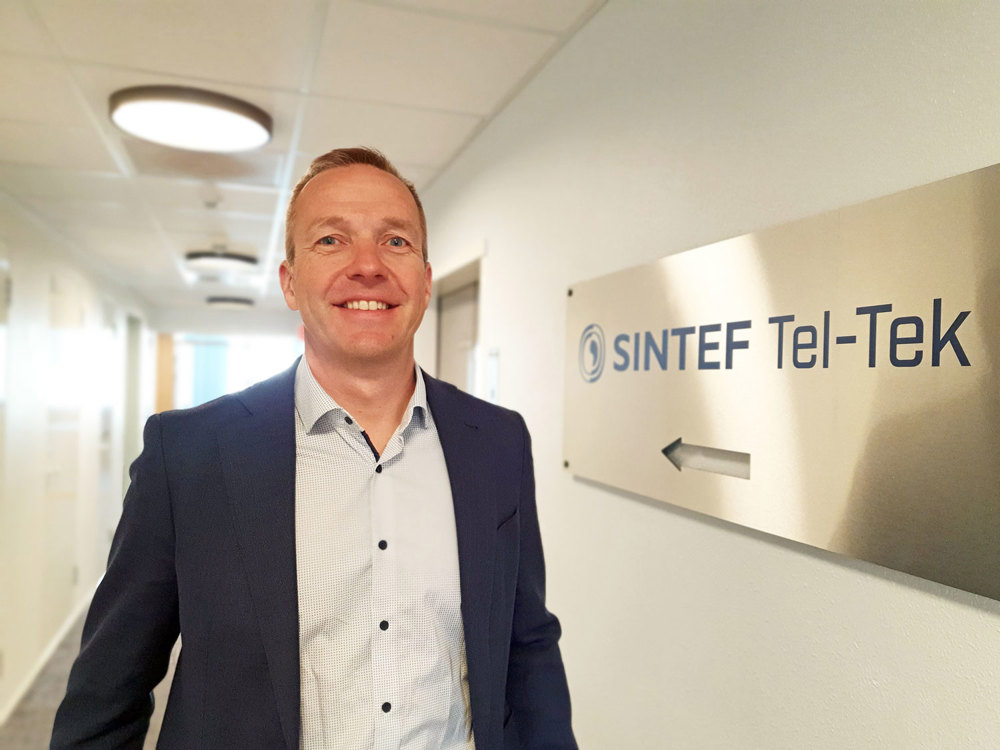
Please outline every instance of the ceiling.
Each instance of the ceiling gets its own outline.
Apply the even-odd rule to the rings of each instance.
[[[313,157],[337,146],[368,145],[381,149],[419,189],[429,184],[605,0],[136,0],[1,0],[0,5],[0,239],[12,244],[39,233],[93,270],[130,289],[152,309],[201,308],[207,295],[246,295],[264,309],[283,308],[276,277],[283,250],[283,214],[289,191]],[[144,142],[118,131],[108,118],[108,95],[124,87],[158,83],[207,88],[244,99],[266,110],[274,120],[273,140],[260,150],[227,155],[190,152]],[[219,245],[260,258],[256,270],[228,276],[199,276],[184,267],[183,253]]]

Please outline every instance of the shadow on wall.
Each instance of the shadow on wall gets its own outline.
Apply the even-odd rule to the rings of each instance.
[[[1000,220],[993,196],[984,195],[979,214],[984,223],[977,260],[980,276],[973,315],[983,344],[978,361],[970,360],[979,373],[975,386],[943,398],[918,410],[902,411],[878,423],[871,432],[854,477],[844,520],[834,535],[830,549],[995,599],[1000,599],[1000,380],[1000,328],[1000,259],[994,246],[1000,235]],[[880,386],[876,403],[891,403],[895,397],[888,386]]]

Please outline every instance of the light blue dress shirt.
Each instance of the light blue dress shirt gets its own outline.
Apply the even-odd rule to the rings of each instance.
[[[296,435],[296,552],[299,620],[302,750],[473,750],[454,513],[448,473],[434,421],[428,407],[422,372],[416,368],[416,387],[398,427],[379,457],[359,424],[317,383],[303,356],[295,376]]]

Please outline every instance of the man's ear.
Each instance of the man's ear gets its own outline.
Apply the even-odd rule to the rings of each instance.
[[[426,286],[425,293],[425,309],[429,305],[432,289],[432,271],[431,264],[425,261]]]
[[[286,258],[279,266],[279,281],[286,304],[290,310],[299,310],[294,289],[294,270],[291,263]]]

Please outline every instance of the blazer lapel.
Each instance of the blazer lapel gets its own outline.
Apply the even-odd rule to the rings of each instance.
[[[476,418],[460,406],[460,396],[454,388],[424,374],[428,402],[438,432],[448,471],[455,513],[460,573],[461,605],[469,679],[473,729],[477,737],[488,738],[490,696],[489,628],[495,540],[495,513],[489,488],[483,480],[482,468],[484,447]]]
[[[248,412],[219,430],[219,441],[222,464],[236,534],[257,616],[282,729],[288,750],[298,750],[300,711],[297,584],[295,556],[295,515],[294,366],[287,371],[238,395]]]

